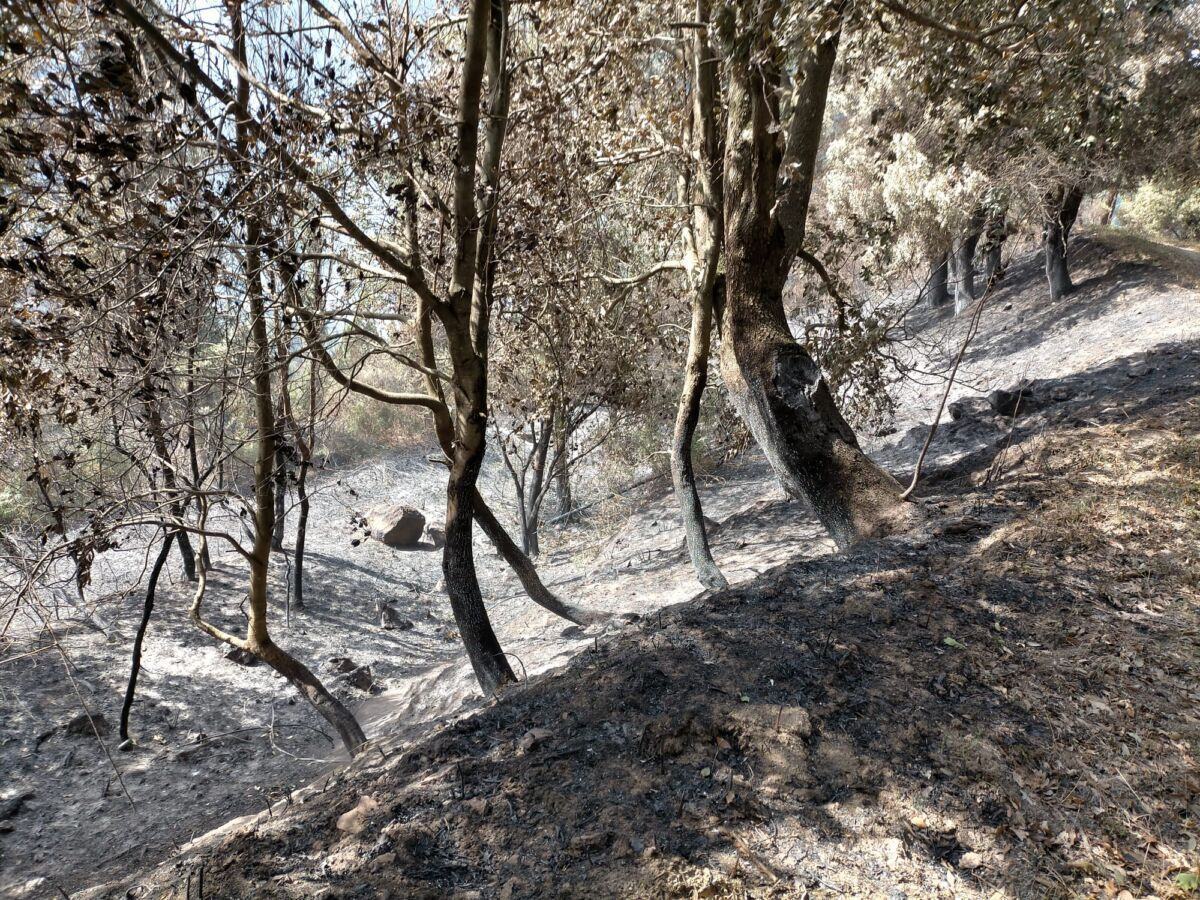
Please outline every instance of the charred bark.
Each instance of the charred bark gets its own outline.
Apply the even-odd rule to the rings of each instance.
[[[166,561],[169,555],[172,543],[179,533],[170,530],[165,537],[150,571],[143,607],[143,612],[134,640],[131,657],[131,667],[119,719],[119,736],[122,741],[129,740],[129,722],[140,670],[144,638],[153,612],[156,596],[157,584]]]
[[[294,606],[300,610],[305,609],[305,586],[304,571],[307,529],[311,504],[307,489],[307,478],[311,463],[303,458],[298,468],[297,485],[297,492],[299,504],[299,512],[297,522],[297,531],[294,552]]]
[[[274,515],[274,524],[272,533],[271,550],[281,552],[284,548],[284,540],[286,524],[287,471],[288,453],[284,443],[281,441],[277,443],[275,454]],[[286,380],[283,387],[286,391]]]
[[[337,732],[348,752],[355,756],[367,738],[353,715],[325,687],[309,669],[273,642],[268,627],[269,564],[275,521],[274,471],[278,434],[272,391],[272,361],[262,284],[261,248],[264,242],[260,221],[253,214],[245,216],[247,248],[243,262],[251,324],[250,341],[254,369],[252,378],[256,432],[256,457],[254,475],[254,541],[249,555],[248,620],[246,637],[242,642],[200,619],[199,594],[192,610],[193,619],[204,630],[255,655],[285,677]],[[240,0],[229,0],[229,12],[233,25],[234,53],[243,72],[247,65],[245,33]],[[238,155],[245,160],[249,147],[249,130],[247,120],[240,115],[236,123]],[[249,81],[239,72],[237,87],[239,108],[244,112],[249,106]],[[245,178],[244,169],[237,174]]]
[[[713,559],[704,522],[703,512],[697,489],[692,457],[692,444],[699,417],[703,392],[707,381],[712,311],[711,299],[694,299],[692,322],[684,384],[679,403],[672,440],[671,461],[674,489],[685,533],[685,540],[697,578],[707,589],[718,590],[728,587],[728,583]]]
[[[964,234],[954,249],[955,289],[955,314],[959,314],[969,307],[977,297],[975,281],[976,272],[974,262],[975,255],[985,221],[985,213],[981,210],[977,210],[969,221]]]
[[[1058,300],[1072,293],[1075,287],[1070,277],[1067,256],[1070,233],[1076,221],[1083,198],[1082,185],[1075,185],[1057,187],[1047,195],[1046,218],[1043,237],[1045,270],[1052,300]]]
[[[946,306],[950,301],[950,294],[948,286],[949,271],[949,253],[943,252],[934,256],[930,263],[930,272],[926,289],[926,295],[930,306],[936,309]]]
[[[693,219],[690,234],[693,265],[689,266],[692,314],[684,382],[678,406],[671,448],[671,466],[673,483],[690,559],[699,582],[713,591],[729,586],[712,556],[694,472],[692,450],[707,381],[715,294],[724,288],[717,273],[723,241],[723,208],[720,135],[716,122],[716,60],[709,45],[706,28],[695,29],[689,54],[694,84],[690,122],[698,160],[691,187],[694,194]],[[697,22],[709,22],[709,0],[696,0]]]
[[[808,501],[820,520],[840,547],[907,527],[914,518],[914,507],[901,498],[902,486],[864,455],[838,408],[815,362],[790,333],[783,305],[783,289],[792,264],[803,241],[830,78],[841,33],[836,21],[802,60],[782,155],[774,136],[780,119],[778,74],[759,60],[777,58],[752,4],[739,4],[722,26],[727,78],[727,117],[724,180],[725,202],[726,289],[721,318],[721,370],[733,404],[752,432],[787,492]],[[841,4],[827,7],[840,23]]]

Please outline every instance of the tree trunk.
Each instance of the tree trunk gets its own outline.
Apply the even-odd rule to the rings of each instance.
[[[540,554],[539,540],[540,508],[545,485],[546,465],[553,425],[553,416],[548,416],[541,421],[541,429],[536,436],[530,468],[531,482],[521,495],[522,511],[523,541],[525,553],[532,557]]]
[[[178,547],[185,579],[194,583],[197,579],[197,575],[195,554],[188,536],[180,531],[177,536]],[[179,514],[183,515],[183,508],[181,504]]]
[[[239,644],[284,676],[338,733],[349,753],[355,756],[366,739],[363,730],[345,706],[332,695],[309,669],[273,642],[268,627],[269,564],[275,516],[274,476],[277,436],[271,377],[272,362],[261,279],[261,249],[263,239],[260,222],[253,214],[246,216],[246,246],[244,268],[251,323],[251,348],[254,368],[253,382],[256,435],[254,541],[249,557],[248,621],[246,638]],[[233,26],[235,56],[243,72],[247,64],[245,34],[240,0],[229,0],[229,11]],[[244,160],[249,148],[248,124],[240,117],[236,124],[238,154]],[[243,111],[249,109],[249,81],[239,72],[237,88],[238,104]],[[194,607],[193,614],[201,628],[198,609]],[[218,631],[210,626],[205,629],[214,634]]]
[[[562,601],[544,585],[529,558],[523,553],[500,524],[476,490],[474,495],[475,517],[481,528],[517,576],[530,599],[547,610],[576,624],[585,625],[609,620],[609,615],[589,611]]]
[[[712,590],[725,589],[728,583],[713,559],[704,523],[702,509],[697,489],[692,459],[692,444],[700,413],[702,397],[707,380],[712,312],[711,294],[704,296],[698,293],[693,296],[693,312],[685,377],[676,417],[672,442],[671,461],[673,482],[692,565],[701,584]]]
[[[186,389],[187,435],[187,446],[193,489],[200,490],[201,479],[196,432],[195,409],[195,383],[194,379],[195,361],[195,342],[189,347]],[[207,544],[203,541],[198,565],[205,571],[211,570],[211,561]],[[179,536],[186,539],[185,532],[178,532]]]
[[[690,269],[692,316],[684,381],[677,411],[671,449],[672,480],[691,561],[699,582],[713,591],[729,586],[712,556],[693,469],[692,448],[707,380],[715,293],[723,289],[717,274],[723,240],[720,134],[716,122],[716,61],[708,40],[706,27],[694,29],[689,56],[693,81],[691,119],[692,140],[698,151],[696,171],[690,180],[695,201],[690,235],[695,263]],[[696,0],[696,21],[707,24],[709,20],[709,0]]]
[[[807,52],[793,81],[799,91],[786,127],[787,146],[781,158],[775,136],[779,120],[777,75],[758,58],[774,58],[770,34],[765,34],[752,4],[737,7],[737,20],[727,18],[721,34],[726,48],[727,118],[724,176],[727,278],[721,321],[721,370],[733,405],[748,426],[785,489],[793,496],[805,498],[840,548],[911,525],[915,508],[901,498],[902,486],[861,452],[853,433],[838,410],[816,363],[790,333],[783,305],[783,289],[793,261],[802,244],[830,78],[836,56],[839,30],[835,27],[816,47]]]
[[[1047,196],[1046,222],[1044,230],[1044,248],[1045,270],[1052,300],[1058,300],[1073,292],[1074,286],[1070,277],[1067,258],[1069,236],[1077,217],[1083,197],[1081,185],[1059,186]]]
[[[486,377],[464,329],[448,325],[447,333],[454,365],[454,377],[459,396],[455,430],[458,438],[452,459],[447,489],[446,542],[443,551],[443,574],[459,633],[479,683],[485,693],[492,693],[516,679],[493,629],[484,604],[475,566],[472,535],[474,503],[478,475],[485,453],[484,425],[486,421]]]
[[[1109,191],[1106,197],[1104,206],[1099,223],[1101,227],[1109,227],[1112,223],[1114,219],[1119,196],[1119,191],[1115,188]]]
[[[171,548],[172,542],[179,533],[171,529],[166,535],[151,569],[147,585],[142,617],[134,640],[131,657],[131,667],[119,719],[119,736],[122,741],[129,740],[129,721],[136,690],[140,669],[144,639],[152,614],[155,602],[157,584]]]
[[[974,302],[976,298],[974,258],[984,223],[984,212],[978,209],[970,218],[965,234],[954,249],[955,263],[955,315],[960,314]]]
[[[297,531],[294,552],[294,605],[297,610],[305,609],[304,586],[304,568],[307,527],[311,506],[307,488],[307,477],[312,462],[303,458],[298,468],[297,491],[299,506],[299,512],[297,522]]]
[[[554,433],[554,452],[557,462],[554,476],[557,507],[557,515],[569,521],[574,508],[569,467],[565,463],[569,454],[566,416],[565,411],[556,418]]]
[[[948,286],[949,253],[943,252],[933,257],[930,263],[930,272],[926,292],[930,307],[937,309],[945,306],[951,301]]]
[[[275,450],[274,501],[274,523],[272,533],[271,549],[275,551],[282,551],[284,546],[287,487],[287,449],[280,441]]]
[[[997,283],[1002,279],[1004,274],[1003,259],[1003,245],[1009,234],[1006,215],[1003,211],[990,215],[984,229],[982,252],[984,261],[984,279],[985,289]]]

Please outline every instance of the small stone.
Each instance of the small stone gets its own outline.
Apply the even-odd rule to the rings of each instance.
[[[608,844],[612,834],[606,829],[591,829],[580,833],[571,839],[569,846],[573,850],[580,852],[588,852],[600,850]]]
[[[484,815],[488,811],[489,805],[487,798],[472,798],[465,801],[465,806],[473,813],[477,815]]]
[[[521,751],[527,753],[535,749],[549,739],[554,734],[549,729],[543,728],[533,728],[526,732],[520,740],[519,745]]]
[[[382,870],[390,868],[395,865],[397,855],[393,852],[388,852],[382,854],[374,859],[372,866],[375,870]]]
[[[260,660],[246,649],[238,647],[232,649],[224,655],[224,658],[238,665],[246,667],[254,667],[260,664]]]
[[[972,851],[964,854],[960,859],[958,864],[961,869],[969,871],[976,869],[983,865],[984,860],[981,854]]]
[[[0,801],[0,821],[11,818],[18,813],[27,800],[31,799],[36,795],[31,791],[25,791],[9,798]]]
[[[352,672],[358,668],[358,664],[348,657],[331,657],[328,661],[328,667],[330,671],[339,674],[346,674]]]
[[[578,625],[570,625],[563,629],[560,637],[574,639],[583,637],[583,629]]]
[[[371,691],[374,686],[374,680],[369,666],[363,666],[359,667],[347,675],[345,680],[347,684],[360,690],[367,692]]]

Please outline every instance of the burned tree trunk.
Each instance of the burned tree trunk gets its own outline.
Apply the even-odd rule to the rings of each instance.
[[[1067,258],[1069,236],[1077,218],[1084,195],[1081,184],[1059,186],[1048,194],[1046,200],[1046,219],[1043,236],[1045,271],[1052,300],[1058,300],[1073,292],[1074,286],[1070,277]]]
[[[280,440],[276,446],[274,485],[275,502],[274,511],[275,519],[272,534],[271,548],[275,551],[282,551],[284,547],[286,505],[287,493],[288,454],[286,445]]]
[[[141,619],[134,640],[131,656],[131,667],[120,714],[118,734],[122,741],[129,740],[129,722],[139,677],[144,639],[154,609],[157,585],[177,532],[168,531],[152,566],[148,580]]]
[[[569,467],[560,464],[555,467],[554,474],[554,481],[557,506],[557,515],[569,521],[574,508]],[[556,418],[554,433],[554,451],[556,460],[566,460],[569,452],[565,415],[561,415]]]
[[[974,258],[985,220],[985,213],[978,209],[972,216],[968,223],[964,234],[954,249],[955,265],[955,313],[959,314],[969,307],[976,299],[975,273]]]
[[[673,483],[690,558],[698,580],[708,589],[719,590],[729,586],[711,553],[693,467],[692,448],[707,380],[715,293],[722,289],[718,274],[723,235],[720,137],[714,110],[716,103],[715,61],[705,29],[694,30],[690,56],[694,87],[691,115],[692,136],[699,153],[693,180],[694,199],[689,274],[691,285],[692,316],[684,381],[673,432],[671,459]],[[708,23],[708,0],[696,0],[697,22]]]
[[[307,489],[307,477],[312,462],[308,459],[302,459],[298,468],[297,491],[299,506],[299,513],[297,521],[297,530],[294,553],[294,585],[293,594],[295,607],[301,610],[305,608],[304,585],[305,587],[304,570],[307,529],[311,504]]]
[[[254,473],[254,542],[248,555],[249,581],[247,597],[248,617],[246,637],[241,640],[202,620],[200,612],[201,591],[192,606],[192,618],[205,632],[251,653],[283,675],[337,732],[348,752],[354,756],[367,738],[353,715],[332,695],[309,669],[273,642],[268,626],[269,566],[275,521],[274,470],[277,441],[277,426],[272,390],[272,353],[267,331],[262,281],[262,227],[255,213],[245,215],[246,247],[243,263],[251,325],[250,341],[253,370],[252,383],[256,432],[256,457]],[[247,159],[250,140],[248,122],[249,82],[244,73],[247,65],[245,31],[240,0],[227,0],[233,30],[235,56],[241,68],[237,81],[237,146],[239,162]],[[246,178],[244,163],[239,163],[238,177]]]
[[[506,127],[509,96],[507,64],[507,0],[477,1],[468,6],[464,66],[458,102],[457,155],[453,199],[454,228],[458,237],[448,300],[435,308],[445,331],[451,361],[456,400],[447,495],[446,541],[443,553],[443,572],[456,624],[481,688],[490,693],[516,680],[493,629],[482,598],[473,555],[473,524],[477,482],[486,447],[489,325],[495,273],[495,258],[491,251],[496,233],[500,154]],[[489,90],[484,154],[480,160],[483,182],[477,203],[475,166],[479,141],[480,100],[485,69]]]
[[[1009,235],[1009,230],[1006,215],[1002,212],[990,215],[984,230],[982,253],[985,265],[983,270],[985,289],[998,283],[1004,277],[1003,254],[1003,246]]]
[[[930,263],[930,272],[926,289],[926,295],[930,306],[936,309],[946,306],[950,301],[950,296],[948,285],[949,253],[943,252],[934,256]]]
[[[721,366],[729,396],[789,494],[806,499],[839,547],[907,527],[914,517],[913,506],[902,499],[900,484],[866,457],[837,407],[818,366],[790,332],[783,305],[783,288],[803,238],[830,78],[837,51],[841,5],[831,5],[826,12],[835,19],[801,61],[782,154],[777,144],[779,74],[758,61],[777,58],[754,4],[743,3],[726,15],[722,35],[725,52],[727,115],[724,179],[727,276],[722,321]]]

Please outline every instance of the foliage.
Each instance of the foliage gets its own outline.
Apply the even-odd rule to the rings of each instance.
[[[1131,194],[1122,196],[1119,211],[1119,219],[1122,225],[1128,225],[1150,234],[1165,235],[1181,240],[1200,240],[1200,185],[1181,181],[1175,182],[1159,179],[1145,182]]]

